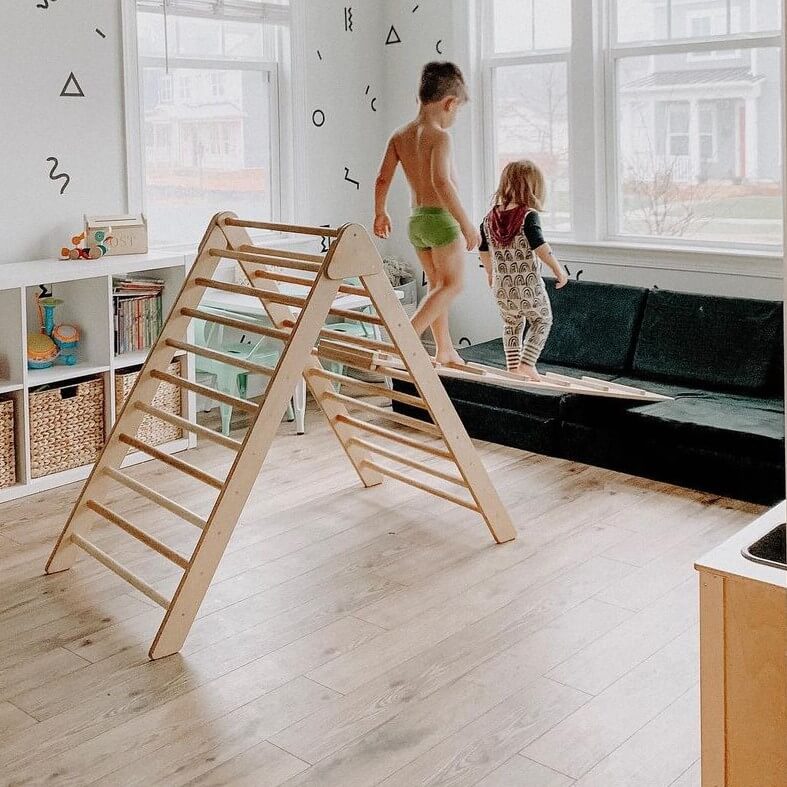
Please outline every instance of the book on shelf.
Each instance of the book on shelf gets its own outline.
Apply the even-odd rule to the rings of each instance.
[[[160,332],[163,322],[162,295],[165,282],[160,279],[145,277],[118,277],[113,279],[113,299],[115,351],[118,355],[150,348],[155,342]]]

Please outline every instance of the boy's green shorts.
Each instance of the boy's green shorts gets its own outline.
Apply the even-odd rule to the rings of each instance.
[[[459,224],[445,208],[439,207],[415,207],[409,221],[409,239],[416,249],[428,249],[447,245],[458,239],[461,235]]]

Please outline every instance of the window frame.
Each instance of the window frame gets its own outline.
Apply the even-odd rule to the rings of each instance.
[[[572,145],[571,122],[572,89],[571,78],[571,46],[565,49],[537,49],[495,54],[493,45],[494,25],[494,11],[492,2],[481,0],[479,9],[481,38],[480,47],[482,94],[482,131],[484,159],[481,169],[484,195],[492,195],[497,188],[496,159],[496,136],[494,118],[494,95],[495,73],[498,69],[507,67],[559,63],[565,64],[567,78],[566,93],[569,148],[568,174],[570,197],[570,231],[548,230],[551,237],[567,240],[573,238],[575,229],[574,212],[575,192],[571,150]],[[534,28],[531,35],[534,41],[536,33]]]
[[[293,29],[291,7],[277,5],[261,7],[261,13],[273,9],[272,19],[259,18],[259,24],[267,24],[265,44],[267,50],[274,46],[281,55],[280,59],[200,58],[176,56],[162,57],[140,54],[138,46],[137,18],[138,10],[137,0],[122,0],[122,29],[124,61],[127,179],[127,205],[130,212],[146,212],[145,185],[146,164],[142,94],[141,90],[143,69],[149,67],[204,70],[251,71],[265,74],[269,88],[271,183],[271,222],[280,222],[293,215],[299,174],[293,147],[303,135],[293,119],[298,115],[291,104],[304,97],[292,87]],[[216,20],[215,16],[204,12],[184,9],[178,12],[170,10],[168,14]],[[268,240],[281,234],[273,231],[250,230],[252,240]],[[195,243],[180,243],[156,247],[167,250],[192,249]],[[225,14],[221,20],[251,22],[250,17]],[[145,13],[163,13],[154,7]]]
[[[751,260],[752,269],[740,268],[734,271],[753,275],[753,268],[780,277],[781,265],[770,267],[766,260],[783,260],[784,244],[747,244],[717,240],[711,243],[694,239],[625,234],[620,231],[618,168],[619,134],[617,80],[617,61],[622,58],[659,54],[714,53],[714,57],[763,48],[776,48],[785,59],[785,44],[782,29],[647,42],[636,41],[617,44],[617,0],[576,0],[572,1],[572,43],[567,55],[569,167],[571,196],[571,233],[548,232],[557,247],[572,248],[577,257],[593,262],[592,248],[606,249],[616,255],[623,249],[640,249],[668,260],[673,251],[682,256],[686,269],[708,271],[712,261],[730,258]],[[476,206],[484,211],[496,184],[493,81],[495,67],[554,59],[557,52],[550,50],[495,55],[492,48],[493,14],[490,0],[475,0],[475,60],[480,78],[482,97],[476,123],[483,153],[477,154],[481,189],[476,188]],[[731,263],[729,268],[714,265],[713,269],[727,274],[737,267]],[[787,209],[787,182],[783,176],[782,197]],[[782,124],[782,147],[787,139],[787,128]],[[782,86],[787,85],[787,76],[782,68]]]
[[[777,48],[783,57],[782,33],[769,32],[711,36],[704,38],[685,38],[655,42],[646,44],[640,43],[615,45],[617,9],[617,0],[610,0],[610,44],[604,48],[605,64],[604,116],[606,120],[606,167],[607,203],[606,240],[613,242],[661,246],[679,249],[714,249],[772,253],[779,256],[783,255],[783,244],[748,243],[720,240],[710,243],[691,238],[663,237],[625,233],[621,231],[619,167],[620,135],[618,61],[630,58],[657,57],[661,55],[687,55],[693,52],[747,51],[768,48]],[[787,201],[787,184],[782,183],[782,199]],[[783,143],[786,129],[781,129]],[[688,141],[691,147],[691,128]],[[782,84],[786,80],[782,73]]]

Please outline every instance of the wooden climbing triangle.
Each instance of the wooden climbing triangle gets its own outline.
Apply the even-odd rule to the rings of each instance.
[[[415,334],[383,270],[382,260],[366,229],[354,223],[335,229],[245,221],[228,212],[211,219],[193,266],[117,420],[107,442],[72,511],[47,564],[47,574],[70,569],[80,551],[86,552],[166,610],[149,652],[153,659],[173,654],[182,647],[269,450],[295,386],[302,374],[364,485],[370,487],[389,477],[479,513],[497,543],[515,539],[516,531],[440,381],[432,360]],[[169,599],[89,539],[91,529],[100,521],[113,524],[183,571],[173,597]],[[151,402],[163,381],[247,411],[250,423],[242,440],[224,436],[188,420],[160,411]],[[224,479],[148,445],[136,436],[144,417],[158,418],[231,450],[235,456]],[[261,403],[246,401],[170,374],[167,369],[177,352],[214,359],[270,379]],[[206,518],[130,477],[122,468],[127,453],[133,448],[214,490],[217,495]],[[126,488],[202,531],[191,555],[183,555],[108,507],[117,486]],[[188,328],[194,318],[282,341],[283,350],[275,369],[191,343]],[[200,309],[200,302],[208,289],[258,297],[270,319],[270,327]],[[254,246],[246,230],[252,228],[331,238],[327,254],[315,255]],[[345,367],[376,370],[414,385],[415,395],[398,392],[325,369],[319,359],[341,362]],[[378,393],[424,411],[429,420],[418,420],[337,391],[336,383],[370,394]],[[326,320],[330,314],[384,328],[389,339],[354,336],[332,330]],[[250,283],[245,286],[214,278],[221,259],[237,260]],[[376,313],[345,312],[332,304],[340,293],[368,297]],[[410,433],[391,430],[377,423],[378,418],[410,428]],[[303,288],[303,296],[280,292],[280,283]],[[404,454],[376,441],[374,437],[417,452]],[[344,283],[349,277],[360,281],[360,285]],[[360,412],[376,420],[359,418]]]

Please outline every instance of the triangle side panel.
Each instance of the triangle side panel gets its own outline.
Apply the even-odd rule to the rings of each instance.
[[[85,509],[87,499],[100,499],[112,482],[103,472],[106,467],[119,468],[130,448],[117,439],[122,432],[134,436],[146,415],[133,407],[131,403],[141,401],[150,405],[161,383],[150,376],[152,370],[166,371],[176,352],[165,344],[166,338],[185,339],[191,318],[181,316],[179,310],[184,307],[197,307],[205,288],[193,286],[193,279],[197,276],[211,277],[219,260],[206,252],[211,247],[226,247],[226,242],[214,219],[204,235],[196,260],[187,275],[159,336],[140,371],[123,407],[117,417],[103,448],[74,506],[46,565],[46,574],[66,570],[73,565],[79,550],[70,541],[70,533],[77,532],[85,537],[96,517]]]
[[[515,539],[516,532],[509,515],[490,479],[487,472],[433,366],[432,362],[418,337],[415,333],[385,274],[380,273],[360,277],[369,291],[378,313],[383,318],[387,331],[398,348],[421,396],[428,405],[433,419],[442,432],[446,443],[494,539],[499,543]]]

